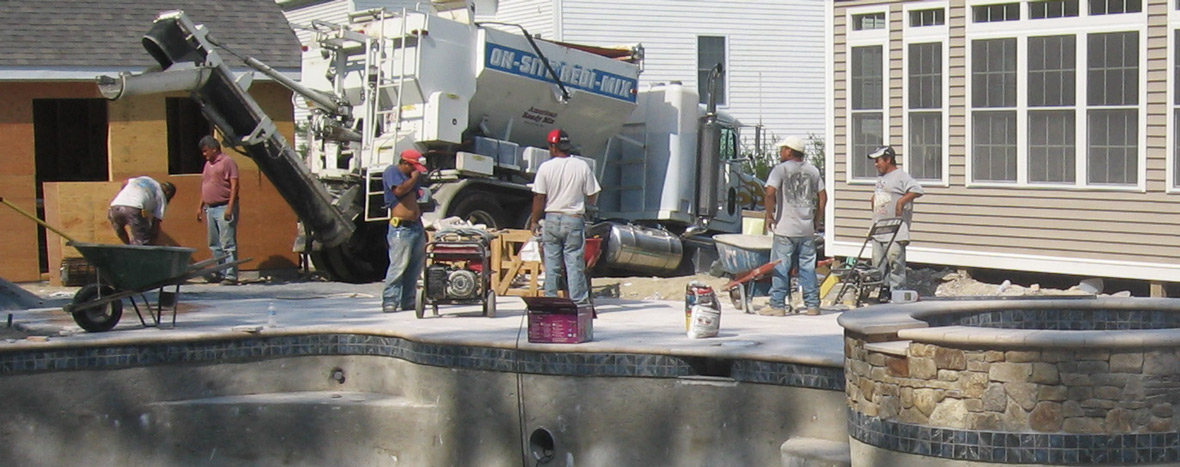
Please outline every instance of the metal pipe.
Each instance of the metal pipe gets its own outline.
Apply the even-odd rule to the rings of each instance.
[[[309,88],[285,76],[276,70],[262,62],[252,57],[239,57],[244,59],[245,63],[252,68],[270,77],[284,86],[315,102],[328,110],[333,114],[340,115],[344,113],[340,105],[324,94]]]
[[[182,68],[174,67],[164,71],[149,72],[138,75],[134,75],[124,72],[115,77],[103,75],[96,78],[97,84],[102,95],[109,100],[114,100],[125,97],[180,91],[192,91],[198,89],[206,83],[213,70],[205,67],[191,68]]]

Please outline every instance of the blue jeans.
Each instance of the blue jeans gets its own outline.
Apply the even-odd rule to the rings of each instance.
[[[542,236],[545,272],[544,290],[546,296],[556,297],[563,277],[562,270],[568,282],[569,298],[576,303],[582,305],[589,304],[589,293],[585,267],[585,223],[583,217],[552,213],[546,213]]]
[[[800,237],[791,237],[774,235],[771,260],[782,260],[774,269],[770,294],[770,306],[777,308],[787,308],[787,298],[790,292],[790,271],[794,266],[798,266],[798,275],[805,306],[810,307],[816,307],[820,305],[819,293],[815,268],[817,253],[813,236]]]
[[[231,220],[225,220],[225,215],[228,205],[213,207],[205,206],[208,245],[214,257],[226,256],[220,263],[232,262],[237,260],[237,251],[236,232],[239,218],[236,206]],[[235,266],[222,273],[226,279],[237,281],[239,268]]]
[[[388,227],[387,238],[389,261],[389,265],[385,279],[385,287],[383,293],[383,307],[396,306],[403,310],[414,309],[416,300],[417,281],[422,272],[425,262],[425,253],[426,235],[420,222],[408,226]]]

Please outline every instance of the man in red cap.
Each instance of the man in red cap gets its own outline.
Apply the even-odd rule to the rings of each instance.
[[[385,203],[390,210],[390,223],[387,234],[389,262],[383,294],[382,312],[391,312],[414,309],[415,305],[416,282],[425,264],[425,236],[418,199],[419,189],[427,169],[422,162],[422,154],[413,148],[401,152],[399,163],[390,166],[383,172],[383,183]]]
[[[551,158],[540,165],[534,180],[534,200],[532,214],[532,230],[537,232],[540,218],[544,215],[542,238],[544,254],[545,277],[544,288],[546,296],[556,296],[562,276],[560,272],[564,270],[568,282],[569,298],[580,305],[589,305],[589,285],[586,278],[584,253],[585,243],[585,223],[584,216],[586,204],[593,205],[601,188],[588,164],[578,158],[570,157],[571,143],[568,135],[564,130],[556,129],[549,133],[548,140]]]

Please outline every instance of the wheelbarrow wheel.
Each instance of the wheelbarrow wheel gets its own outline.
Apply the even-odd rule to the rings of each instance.
[[[490,318],[494,318],[496,314],[496,295],[494,291],[488,291],[487,295],[484,302],[483,311],[483,316]]]
[[[105,332],[114,328],[121,318],[123,310],[122,300],[115,300],[102,305],[78,309],[72,313],[74,321],[82,328],[90,332]],[[83,287],[77,292],[72,300],[73,305],[82,305],[88,302],[96,301],[102,297],[114,294],[115,290],[109,286],[102,286],[91,284]]]

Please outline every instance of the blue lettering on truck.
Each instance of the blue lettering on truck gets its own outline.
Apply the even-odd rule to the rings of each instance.
[[[554,61],[553,68],[565,86],[633,103],[637,101],[636,90],[637,80],[596,69]],[[544,64],[543,59],[532,53],[488,42],[485,55],[486,67],[500,71],[551,83],[555,83]]]

